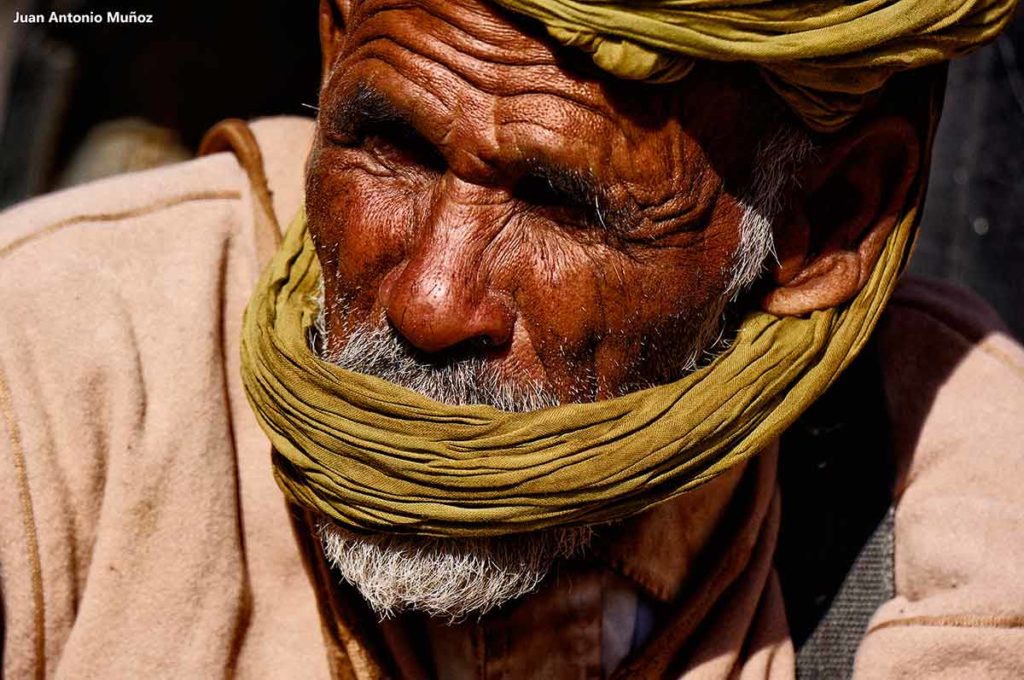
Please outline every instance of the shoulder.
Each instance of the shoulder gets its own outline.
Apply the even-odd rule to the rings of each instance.
[[[149,171],[118,176],[32,200],[0,213],[0,320],[0,332],[9,331],[8,346],[47,346],[63,335],[65,351],[81,346],[103,346],[102,330],[130,317],[137,327],[159,333],[198,318],[196,306],[211,306],[210,292],[230,284],[225,275],[250,284],[258,274],[254,246],[252,198],[247,174],[231,153],[223,153]],[[275,208],[283,215],[296,211],[302,199],[303,165],[312,129],[311,121],[295,118],[274,118],[252,123],[272,185]],[[49,356],[48,363],[59,364],[59,356]]]
[[[76,226],[96,223],[123,226],[141,217],[163,213],[183,205],[213,201],[240,201],[244,176],[238,172],[237,164],[226,154],[140,172],[119,175],[58,192],[44,195],[17,205],[0,213],[0,257],[5,263],[17,251],[34,241],[39,241],[64,231],[78,237],[87,231]]]
[[[180,164],[110,178],[32,200],[0,213],[0,374],[25,418],[61,402],[63,423],[72,415],[137,389],[174,386],[175,365],[194,364],[240,323],[241,310],[259,273],[255,249],[253,198],[247,173],[231,153],[221,153]],[[303,167],[312,128],[309,120],[284,118],[259,121],[251,125],[271,178],[275,204],[283,214],[296,211],[302,198]],[[167,374],[166,386],[154,379]]]
[[[1024,533],[1024,444],[1024,351],[989,306],[970,293],[948,285],[910,279],[900,286],[877,332],[898,471],[895,493],[894,550],[895,597],[877,611],[857,658],[859,677],[1019,677],[1024,665]]]
[[[1024,354],[1024,350],[992,308],[972,292],[946,283],[909,278],[897,289],[876,333],[882,363],[887,399],[893,423],[897,453],[905,459],[912,457],[921,462],[922,447],[978,446],[984,441],[1010,453],[1022,450],[1015,444],[1024,432]]]
[[[210,306],[204,298],[230,248],[244,249],[247,194],[244,175],[230,156],[223,154],[154,170],[120,176],[32,200],[0,214],[0,350],[0,364],[18,399],[34,386],[40,391],[51,381],[63,391],[101,370],[117,370],[131,362],[143,346],[153,345],[195,316],[197,305]]]
[[[908,324],[926,324],[938,329],[945,329],[968,340],[975,339],[995,333],[1009,335],[1006,325],[992,307],[980,297],[968,289],[943,281],[910,276],[901,280],[887,308],[882,324],[882,329],[897,330]]]
[[[0,213],[0,283],[7,293],[3,301],[33,303],[39,299],[75,293],[66,287],[86,275],[94,285],[107,274],[128,275],[133,263],[167,255],[168,248],[182,250],[198,247],[190,238],[211,230],[210,226],[241,215],[245,179],[230,156],[221,155],[144,172],[118,176],[37,198]]]
[[[88,401],[71,389],[78,380],[99,389],[97,375],[127,375],[152,366],[165,366],[224,334],[228,324],[240,324],[240,309],[258,275],[254,228],[254,200],[246,171],[231,153],[221,153],[180,164],[110,178],[32,200],[0,213],[0,367],[18,402],[54,383],[47,400],[74,395],[73,404],[80,409]],[[254,122],[251,127],[264,159],[276,210],[289,219],[302,201],[303,169],[313,127],[306,119],[278,118]]]
[[[111,246],[107,261],[118,261],[118,255],[141,256],[147,248],[163,252],[169,245],[177,249],[200,247],[189,238],[235,225],[251,217],[248,180],[244,170],[230,153],[222,153],[195,160],[143,172],[121,175],[33,199],[0,212],[0,273],[12,271],[21,263],[40,254],[95,271],[91,247]],[[313,131],[313,121],[304,118],[280,117],[255,120],[250,126],[259,145],[279,219],[286,223],[302,201],[304,166]],[[130,234],[129,241],[119,240]]]

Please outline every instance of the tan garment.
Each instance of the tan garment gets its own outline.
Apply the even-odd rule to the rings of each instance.
[[[895,535],[896,597],[877,612],[857,656],[857,676],[863,678],[1024,678],[1024,370],[1024,353],[986,304],[961,291],[914,282],[902,287],[878,331],[898,465]]]
[[[115,178],[23,204],[0,215],[0,586],[4,602],[4,677],[327,677],[328,667],[313,591],[301,564],[283,500],[270,475],[269,449],[242,396],[237,369],[240,316],[258,271],[249,179],[231,155],[221,154],[177,166]],[[977,301],[921,285],[904,286],[879,330],[901,474],[896,521],[896,598],[878,611],[857,660],[861,677],[1024,677],[1024,581],[1022,577],[1024,354]],[[651,551],[693,531],[688,514],[680,512],[644,531],[636,525],[609,550],[602,564],[669,603],[666,625],[623,671],[659,668],[700,678],[793,676],[793,659],[778,582],[771,565],[778,500],[771,457],[757,461],[769,471],[743,499],[763,498],[762,511],[724,542],[739,558],[715,560],[716,569],[697,569],[683,550]],[[573,617],[573,594],[594,619],[593,601],[610,591],[608,577],[588,574],[584,564],[578,588],[565,588],[575,577],[556,582],[508,610],[510,625],[549,632],[557,648],[573,630],[584,678],[599,671],[601,635],[578,619],[562,627],[546,619],[547,606]],[[277,119],[256,124],[279,221],[286,222],[300,204],[309,121]],[[535,647],[513,645],[509,626],[474,652],[492,661],[488,674],[528,675],[541,656]]]
[[[232,669],[243,675],[280,678],[328,676],[312,591],[295,549],[282,497],[269,475],[269,449],[244,400],[238,378],[239,319],[257,275],[249,181],[232,156],[223,154],[180,165],[106,180],[17,206],[0,216],[0,509],[0,558],[5,619],[4,672],[7,678],[29,678],[37,675],[83,678],[217,677]],[[307,121],[292,119],[261,126],[264,154],[276,187],[275,206],[284,214],[298,209],[310,129]]]

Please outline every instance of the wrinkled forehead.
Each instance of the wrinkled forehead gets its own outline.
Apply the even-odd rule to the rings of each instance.
[[[535,87],[568,85],[566,73],[558,64],[560,50],[543,35],[543,30],[529,21],[511,15],[482,0],[361,0],[353,3],[347,20],[345,44],[340,63],[335,63],[331,76],[338,76],[338,67],[345,63],[378,61],[380,70],[386,72],[388,66],[406,68],[409,60],[424,68],[440,66],[453,71],[453,76],[482,89],[503,91],[508,87],[530,83]]]
[[[665,174],[679,173],[681,165],[694,163],[696,156],[708,156],[723,176],[746,172],[752,145],[761,135],[753,109],[764,105],[763,96],[751,101],[753,77],[745,69],[701,70],[673,86],[655,86],[619,80],[592,67],[587,57],[550,39],[541,26],[480,0],[365,0],[353,4],[347,19],[342,45],[326,75],[320,103],[330,114],[361,93],[371,89],[420,128],[450,131],[444,140],[430,139],[458,156],[461,148],[472,149],[464,163],[498,165],[507,162],[510,148],[529,156],[566,155],[566,149],[585,143],[590,150],[576,154],[578,163],[591,168],[603,166],[623,178],[638,172],[638,167],[626,167],[638,154],[664,165]]]

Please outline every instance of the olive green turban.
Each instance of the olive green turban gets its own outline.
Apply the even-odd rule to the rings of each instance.
[[[670,83],[685,76],[696,59],[755,62],[761,66],[769,83],[811,128],[821,131],[835,131],[857,114],[894,73],[952,59],[993,39],[1011,18],[1017,0],[632,0],[494,0],[497,4],[542,22],[552,36],[564,44],[585,49],[599,67],[621,78]]]

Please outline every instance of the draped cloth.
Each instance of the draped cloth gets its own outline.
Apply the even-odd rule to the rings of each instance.
[[[878,94],[887,80],[895,73],[951,59],[993,39],[1011,19],[1017,0],[494,0],[499,5],[542,22],[552,36],[564,44],[586,50],[598,66],[620,78],[669,83],[685,76],[696,60],[757,62],[769,83],[809,126],[819,131],[833,131],[844,125]]]

